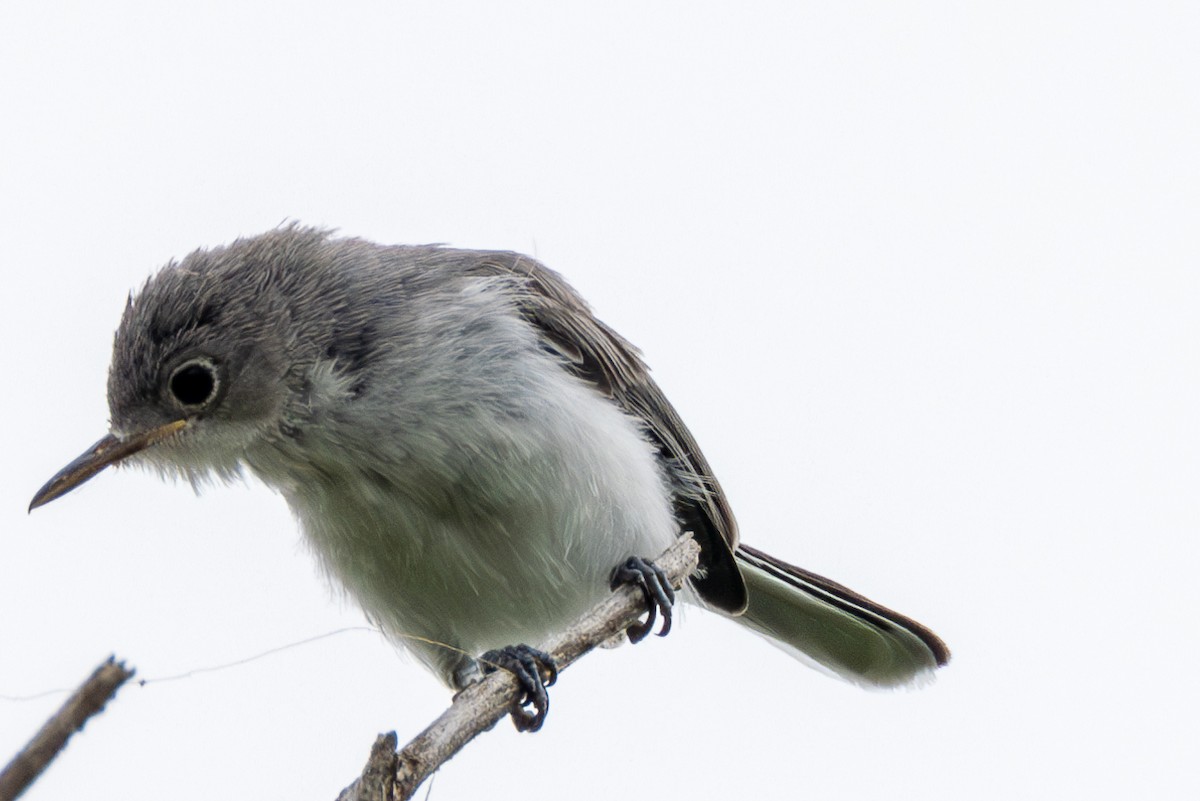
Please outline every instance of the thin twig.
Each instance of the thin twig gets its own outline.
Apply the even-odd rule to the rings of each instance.
[[[422,782],[477,735],[491,728],[510,711],[518,689],[516,679],[508,671],[497,671],[459,693],[445,712],[398,753],[394,751],[397,740],[394,732],[378,737],[362,776],[339,794],[337,801],[404,801],[410,799]],[[591,610],[566,631],[540,647],[555,658],[560,671],[602,643],[623,632],[646,612],[645,599],[638,588],[627,586],[621,588]],[[677,589],[698,565],[699,547],[689,536],[681,539],[655,560]]]
[[[18,753],[0,773],[0,801],[13,801],[27,789],[66,745],[69,738],[77,731],[81,730],[88,719],[102,711],[123,683],[134,675],[134,670],[127,668],[110,655],[42,727],[22,751]]]

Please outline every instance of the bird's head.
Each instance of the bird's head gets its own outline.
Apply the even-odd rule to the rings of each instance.
[[[110,432],[53,478],[34,496],[31,509],[60,497],[110,465],[129,460],[194,482],[208,475],[225,478],[235,475],[245,454],[265,437],[278,434],[286,408],[298,390],[294,374],[302,347],[289,323],[295,287],[288,286],[305,262],[318,258],[326,234],[306,229],[282,229],[269,235],[206,251],[196,251],[178,263],[169,264],[149,280],[136,295],[131,295],[116,333],[108,382]]]

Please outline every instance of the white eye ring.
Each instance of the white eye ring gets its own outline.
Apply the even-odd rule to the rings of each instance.
[[[206,406],[216,397],[220,385],[217,368],[213,361],[205,356],[184,362],[173,370],[167,382],[167,390],[177,405],[187,409],[197,409]]]

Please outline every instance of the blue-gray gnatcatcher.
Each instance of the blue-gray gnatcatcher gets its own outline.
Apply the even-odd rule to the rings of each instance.
[[[652,617],[629,633],[634,640],[648,632],[657,605],[668,624],[672,596],[643,557],[661,553],[681,531],[692,531],[702,548],[701,573],[689,583],[697,600],[765,635],[804,661],[861,685],[890,687],[911,683],[949,661],[949,650],[929,629],[829,580],[740,544],[733,515],[702,453],[631,345],[601,322],[559,275],[523,255],[425,246],[383,246],[294,225],[192,255],[159,271],[127,305],[116,336],[108,386],[112,431],[40,489],[30,508],[52,501],[114,462],[136,462],[197,483],[207,476],[230,478],[246,468],[285,496],[324,569],[356,598],[369,616],[455,689],[480,673],[479,654],[518,673],[535,711],[513,716],[520,728],[539,728],[546,710],[542,672],[554,673],[547,655],[521,644],[539,642],[600,600],[614,579],[640,583]]]

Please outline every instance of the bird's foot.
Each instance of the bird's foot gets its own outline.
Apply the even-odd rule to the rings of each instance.
[[[538,731],[542,726],[548,713],[549,699],[546,688],[556,683],[558,669],[555,659],[549,654],[527,645],[521,644],[488,651],[479,658],[485,675],[502,668],[516,675],[520,691],[513,703],[511,715],[514,724],[518,731]],[[532,706],[532,712],[526,707]]]
[[[654,627],[659,611],[664,619],[657,636],[664,636],[670,631],[672,622],[672,610],[675,599],[675,592],[665,572],[653,562],[633,556],[614,570],[610,584],[613,590],[624,584],[632,584],[640,587],[646,599],[648,614],[644,622],[632,625],[626,631],[630,643],[637,643],[646,637]]]

